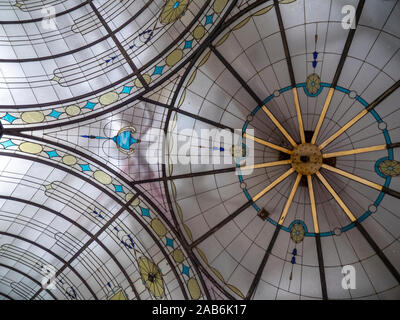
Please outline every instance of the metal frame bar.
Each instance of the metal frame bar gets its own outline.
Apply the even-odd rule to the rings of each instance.
[[[317,176],[324,185],[325,187],[330,193],[334,198],[338,204],[342,209],[348,217],[352,222],[355,222],[357,219],[350,210],[341,199],[328,182],[322,175],[320,172],[317,172],[316,174]]]
[[[274,245],[277,239],[279,232],[281,229],[281,225],[278,224],[275,229],[274,233],[272,237],[268,247],[262,260],[259,266],[256,274],[251,284],[247,294],[246,296],[246,300],[250,300],[253,296],[255,292],[261,278],[264,269],[266,265],[271,252]]]
[[[369,234],[361,224],[357,221],[355,225],[360,232],[382,261],[389,271],[394,277],[399,284],[400,282],[400,275],[397,269],[393,265],[383,252]]]
[[[277,161],[264,163],[244,166],[237,168],[243,171],[256,169],[263,168],[272,167],[276,166],[287,165],[291,164],[291,160],[284,160],[280,161]]]
[[[265,113],[271,120],[284,136],[290,143],[294,148],[295,146],[296,148],[297,144],[291,136],[278,120],[267,107],[266,105],[263,105],[262,108]]]
[[[319,265],[319,269],[321,288],[322,296],[323,300],[328,300],[327,288],[325,271],[323,255],[321,241],[320,235],[318,232],[315,236],[317,252],[317,254]]]
[[[108,35],[103,36],[92,42],[78,48],[67,51],[49,56],[44,56],[33,58],[11,59],[0,59],[0,63],[17,63],[36,62],[43,61],[51,59],[55,59],[69,55],[77,53],[83,50],[94,46],[110,38],[110,34],[106,34]],[[154,0],[149,0],[143,7],[128,19],[122,24],[112,31],[114,34],[118,33],[135,20],[147,9]],[[55,17],[74,10],[76,8],[72,8],[65,11],[59,14],[56,14]],[[44,19],[41,18],[37,19],[32,19],[36,21],[27,21],[27,23],[38,22],[42,21]],[[88,1],[77,6],[76,10],[77,9],[93,0],[88,0]],[[22,23],[26,22],[22,20],[16,23]],[[2,24],[0,21],[0,25]]]
[[[98,239],[101,234],[113,223],[114,223],[117,218],[126,210],[125,206],[121,208],[120,208],[117,213],[113,215],[113,216],[107,223],[103,225],[99,231],[76,252],[68,261],[64,262],[64,264],[61,268],[56,271],[55,277],[58,277],[67,267],[71,268],[71,266],[72,262],[76,260],[94,241],[95,243],[95,239]],[[138,194],[136,194],[127,202],[126,206],[130,207],[129,206],[134,200],[138,198]],[[133,287],[137,300],[141,300],[139,295],[136,290],[135,287]],[[40,288],[36,293],[35,296],[37,296],[43,289],[44,288]]]
[[[45,252],[46,252],[64,264],[67,262],[61,257],[56,254],[49,249],[36,242],[18,235],[12,234],[6,232],[0,231],[0,235],[2,235],[17,239],[28,243],[39,248]],[[92,289],[88,284],[84,278],[71,266],[67,267],[79,278],[82,283],[89,291],[92,295],[95,300],[99,300],[98,299],[96,295]],[[31,297],[31,300],[35,299],[38,294],[43,290],[41,289],[36,292],[36,294]]]
[[[76,172],[68,169],[55,163],[47,161],[43,159],[37,158],[23,154],[12,154],[12,157],[33,161],[47,165],[51,166],[60,170],[66,172],[79,178],[93,186],[97,188],[122,206],[125,206],[125,203],[123,202],[113,194],[106,189],[99,186],[86,176],[82,176]],[[170,265],[172,266],[174,265],[170,257],[165,250],[160,244],[154,234],[149,230],[147,225],[140,219],[137,216],[130,207],[126,207],[126,209],[133,219],[139,223],[153,239],[160,250],[164,255]],[[151,206],[155,210],[159,213],[161,218],[163,218],[165,223],[169,226],[170,230],[176,235],[178,239],[180,238],[178,233],[166,218],[164,214],[160,211],[157,211],[157,206],[154,205],[148,197],[135,187],[133,188],[141,198],[145,199]],[[176,277],[185,298],[188,298],[187,293],[183,284],[175,267],[171,268]],[[0,150],[0,156],[3,155],[10,156],[10,154],[6,152]],[[87,155],[82,156],[92,162],[91,157]],[[78,155],[82,152],[74,149],[75,150],[71,151]],[[69,146],[63,146],[63,148],[68,150]],[[93,159],[93,162],[97,164],[97,160]],[[120,176],[117,172],[116,177]],[[42,139],[35,138],[39,141]],[[122,181],[126,181],[123,178]]]
[[[2,292],[0,292],[0,296],[2,296],[11,301],[13,301],[15,300],[8,295]]]
[[[291,168],[275,180],[269,185],[252,198],[252,201],[255,202],[276,186],[283,181],[293,173],[295,172],[295,168]]]
[[[312,180],[312,176],[308,174],[307,179],[308,186],[309,192],[309,196],[311,205],[313,221],[314,228],[314,232],[318,234],[319,234],[319,228],[317,212],[316,207],[315,197],[313,185]]]
[[[355,175],[337,168],[330,166],[326,164],[323,164],[322,167],[323,168],[352,180],[369,187],[383,192],[399,199],[400,199],[400,192],[391,189],[368,180]]]
[[[217,122],[192,113],[186,111],[179,108],[173,107],[169,105],[160,102],[144,97],[139,97],[138,100],[148,103],[152,104],[165,108],[183,115],[208,124],[215,127],[233,132],[235,131],[233,128],[229,127]]]
[[[95,5],[94,5],[92,1],[90,1],[89,5],[103,26],[106,30],[108,34],[112,39],[115,44],[129,65],[133,72],[137,77],[145,89],[148,89],[149,87],[147,83],[130,57],[110,27],[99,12]]]
[[[298,189],[302,176],[302,174],[298,173],[296,179],[286,203],[280,218],[278,224],[283,225],[283,224],[285,220],[292,203],[295,195]]]
[[[172,109],[175,106],[180,90],[183,86],[185,81],[196,62],[211,43],[221,32],[225,27],[224,22],[239,0],[233,0],[230,4],[223,17],[212,32],[210,36],[201,44],[197,51],[189,59],[190,62],[181,78],[172,98],[170,105]],[[176,232],[177,235],[192,261],[196,270],[201,263],[193,253],[192,250],[193,248],[179,232]],[[173,208],[171,198],[169,192],[168,183],[166,179],[163,181],[166,192],[166,198],[172,217],[174,223],[177,229],[179,224]],[[224,288],[214,281],[214,279],[205,269],[204,271],[205,275],[227,296],[231,296]],[[170,123],[170,119],[172,114],[171,108],[168,112],[165,122],[164,133],[167,134]],[[199,277],[205,291],[207,299],[211,298],[203,278]],[[163,162],[162,169],[163,177],[166,177],[166,166]],[[228,25],[233,22],[232,20]]]
[[[340,157],[345,156],[358,154],[372,152],[377,151],[386,150],[388,146],[386,145],[378,145],[376,146],[366,147],[364,148],[354,149],[343,151],[328,153],[322,155],[323,158],[327,158]]]
[[[204,234],[190,244],[190,248],[192,248],[192,249],[197,246],[209,237],[228,223],[234,219],[241,213],[248,208],[253,204],[253,201],[248,201],[243,205],[226,218],[224,219],[215,226],[209,230]]]
[[[292,90],[294,98],[296,109],[298,122],[300,135],[301,143],[304,144],[306,143],[305,132],[303,121],[300,104],[299,100],[297,87],[294,87]]]
[[[365,179],[340,169],[326,164],[322,164],[322,168],[326,169],[330,171],[338,174],[342,176],[346,177],[359,183],[380,191],[382,191],[383,187],[382,186],[378,184]]]
[[[373,102],[366,108],[364,109],[353,118],[349,121],[341,128],[332,135],[330,137],[320,144],[319,148],[322,150],[323,149],[329,144],[337,138],[351,127],[371,111],[375,108],[388,97],[398,88],[400,87],[400,80],[399,80],[382,94]]]
[[[251,140],[265,146],[278,151],[289,154],[292,154],[292,151],[288,149],[281,147],[272,143],[268,142],[264,140],[253,136],[246,133],[245,134],[244,132],[243,137]]]
[[[0,268],[2,267],[13,271],[20,274],[25,277],[27,278],[36,284],[36,285],[41,286],[42,284],[37,280],[31,276],[16,268],[11,266],[6,265],[2,263],[0,263]],[[56,296],[50,291],[52,290],[45,290],[54,300],[58,300]]]
[[[169,181],[190,178],[199,177],[209,175],[220,174],[232,172],[236,171],[238,169],[235,167],[230,167],[232,168],[217,169],[206,171],[196,172],[172,176],[155,178],[142,180],[135,181],[131,182],[132,186],[140,184],[159,182],[161,182],[167,180]]]
[[[311,143],[314,144],[315,144],[317,140],[319,132],[321,128],[325,118],[331,102],[335,89],[331,87],[329,90],[328,94],[326,99],[321,113],[316,127],[314,131],[313,138],[312,136]]]
[[[222,55],[214,46],[210,45],[210,49],[223,64],[227,69],[234,77],[243,87],[250,96],[256,101],[259,106],[263,106],[262,108],[268,116],[277,127],[293,146],[297,145],[296,143],[289,134],[279,122],[276,118],[263,103],[263,102],[253,90],[249,86],[247,83],[232,66]]]
[[[352,43],[363,9],[365,4],[365,0],[360,0],[358,4],[356,12],[355,21],[356,28],[350,30],[347,38],[340,58],[339,63],[332,82],[321,114],[312,138],[311,143],[315,144],[317,140],[319,132],[321,128],[325,118],[331,102],[334,92],[339,80],[342,71]]]
[[[263,103],[261,99],[250,87],[247,83],[232,66],[222,55],[213,45],[208,46],[210,49],[222,63],[226,68],[233,76],[242,86],[246,91],[255,101],[258,105],[262,105]]]
[[[118,260],[105,245],[88,230],[82,226],[72,219],[66,216],[61,213],[46,206],[27,200],[19,198],[8,196],[4,196],[0,195],[0,199],[13,201],[23,203],[27,205],[31,206],[47,211],[64,220],[72,224],[77,228],[81,230],[92,239],[97,242],[97,243],[110,257],[121,271],[127,280],[136,296],[137,298],[139,295],[131,279],[122,266]]]
[[[99,93],[106,92],[106,90],[111,89],[126,81],[132,80],[132,77],[137,74],[132,73],[115,82],[101,88],[79,96],[40,104],[39,107],[54,107],[58,105],[70,103],[76,103],[76,101],[82,100]],[[203,6],[199,11],[199,12],[179,36],[174,40],[161,52],[155,57],[146,63],[137,70],[141,72],[152,66],[159,58],[168,52],[188,33],[211,2],[211,0],[206,0]],[[164,77],[159,82],[129,99],[126,100],[118,105],[106,109],[96,114],[90,114],[85,117],[85,121],[121,108],[130,103],[136,101],[138,97],[143,96],[156,87],[169,80],[169,77]],[[21,131],[43,130],[45,128],[51,128],[58,127],[61,125],[52,123],[54,124],[17,129]],[[188,62],[192,60],[196,53],[194,52],[174,70],[174,74],[178,74],[180,69],[182,69]],[[73,119],[62,124],[63,126],[83,121],[82,119]],[[39,105],[18,105],[18,109],[25,109],[37,107]],[[15,106],[6,105],[8,106],[0,105],[0,109],[13,109]],[[122,30],[121,25],[120,28],[115,30]]]
[[[292,93],[293,93],[296,110],[300,136],[301,142],[302,144],[306,143],[304,126],[298,94],[293,67],[288,43],[285,30],[278,0],[274,0],[274,6],[276,13],[279,27],[283,46],[287,63],[292,89]]]

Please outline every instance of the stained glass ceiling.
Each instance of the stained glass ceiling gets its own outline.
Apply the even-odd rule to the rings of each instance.
[[[399,131],[400,3],[395,0],[284,0],[278,1],[212,0],[180,1],[160,0],[138,1],[85,0],[0,1],[0,300],[56,300],[297,299],[400,299],[400,216],[398,210],[400,195]],[[180,150],[193,154],[205,147],[235,161],[229,164],[173,163]],[[203,129],[239,131],[245,142],[237,147],[214,137],[198,144],[196,137]],[[354,8],[356,29],[343,28],[344,5]],[[355,270],[356,286],[343,287],[343,267]],[[156,137],[167,132],[172,146],[165,148]],[[242,165],[252,144],[255,165]],[[165,162],[150,162],[149,151],[162,157]]]

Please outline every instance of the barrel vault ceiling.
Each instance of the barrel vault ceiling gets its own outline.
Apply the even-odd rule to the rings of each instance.
[[[130,0],[0,0],[0,300],[66,300],[285,299],[400,299],[400,159],[400,82],[400,2],[395,0]],[[188,129],[197,134],[203,129],[239,130],[254,143],[254,160],[259,166],[246,176],[236,164],[173,164],[174,149],[154,143],[156,130],[183,138]],[[309,176],[296,173],[291,164],[297,146],[309,142],[321,148],[321,168]],[[196,145],[194,139],[189,152],[205,146],[236,159],[246,155],[246,144],[241,150],[229,144]],[[355,7],[356,29],[344,29],[342,23],[344,5]],[[356,276],[356,288],[342,288],[343,266],[353,266]],[[148,152],[152,148],[166,159],[165,164],[149,162]],[[55,13],[49,21],[42,18],[49,13]],[[310,160],[299,153],[302,162]]]

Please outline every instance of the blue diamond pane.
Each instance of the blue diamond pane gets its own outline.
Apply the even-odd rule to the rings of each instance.
[[[90,165],[88,164],[80,164],[80,166],[83,172],[87,171],[91,171]]]
[[[167,237],[166,238],[166,245],[173,248],[174,246],[174,244],[173,239],[171,239]]]
[[[114,185],[115,191],[116,192],[123,192],[123,187],[120,185]]]
[[[6,113],[6,115],[1,118],[10,123],[14,123],[12,122],[15,121],[17,118],[13,116],[8,113]]]
[[[154,71],[153,75],[161,75],[163,71],[164,67],[165,66],[156,66]]]
[[[88,109],[93,110],[95,106],[97,103],[93,103],[89,101],[88,101],[84,107],[84,108]]]
[[[211,15],[206,16],[206,24],[205,22],[206,25],[214,23],[213,22],[213,14]]]
[[[124,86],[124,87],[121,93],[130,94],[133,87]]]
[[[140,207],[142,215],[143,216],[150,217],[149,209]]]
[[[185,41],[185,44],[184,49],[191,49],[192,47],[193,40],[189,40],[191,41]]]
[[[184,264],[183,265],[182,270],[182,274],[189,276],[190,268]]]
[[[318,57],[318,52],[314,52],[313,54],[313,58],[316,60]]]
[[[51,110],[53,111],[49,114],[50,117],[54,117],[54,118],[58,119],[62,113],[55,110]]]
[[[7,140],[7,141],[0,143],[4,148],[5,149],[10,148],[8,147],[16,146],[16,144],[14,144],[11,140]]]
[[[56,157],[60,157],[60,156],[57,152],[56,150],[52,150],[54,151],[49,151],[47,152],[46,150],[46,152],[48,155],[50,159]]]

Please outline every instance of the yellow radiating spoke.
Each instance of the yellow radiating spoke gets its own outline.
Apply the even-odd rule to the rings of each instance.
[[[323,163],[322,168],[323,168],[343,176],[360,183],[370,187],[377,190],[382,191],[383,187],[380,185],[360,177],[350,173],[331,166],[324,164]]]
[[[353,125],[367,114],[374,109],[383,101],[388,97],[396,90],[400,87],[400,81],[398,81],[394,84],[382,94],[373,102],[365,109],[358,114],[344,126],[333,135],[321,144],[320,147],[321,150],[351,127]]]
[[[305,138],[305,134],[303,122],[299,100],[297,88],[295,87],[293,90],[294,99],[296,107],[297,116],[299,127],[301,142],[303,145],[306,141]]]
[[[334,198],[339,205],[353,223],[355,221],[357,220],[350,210],[344,203],[338,195],[330,185],[326,179],[324,178],[320,172],[317,172],[316,174],[317,176]]]
[[[282,225],[287,215],[293,200],[300,183],[302,175],[299,173],[297,176],[296,180],[291,192],[287,201],[284,209],[279,220],[279,225]]]
[[[291,143],[293,147],[296,147],[297,145],[295,141],[293,139],[280,123],[275,117],[269,110],[265,105],[262,108],[267,115],[272,121],[275,125],[282,133],[290,143]]]
[[[254,169],[270,167],[284,165],[291,164],[291,160],[284,160],[280,161],[270,162],[265,163],[252,165],[240,167],[240,170],[250,170]]]
[[[355,149],[344,151],[335,152],[331,153],[323,154],[323,158],[328,158],[345,156],[357,154],[372,152],[377,151],[385,150],[387,149],[387,145],[377,145],[379,146],[374,146],[363,148]]]
[[[292,152],[291,150],[287,149],[271,143],[264,140],[250,135],[246,133],[244,133],[243,137],[250,139],[258,143],[268,147],[275,150],[283,152],[289,154],[293,153]]]
[[[260,192],[254,197],[252,199],[254,203],[256,201],[277,185],[284,180],[289,176],[296,170],[292,168],[289,170],[274,181],[268,186]]]
[[[307,178],[309,193],[310,201],[311,205],[312,213],[314,228],[315,233],[319,233],[319,228],[317,215],[315,198],[312,180],[312,176],[308,174]]]
[[[322,143],[319,147],[321,150],[325,148],[327,145],[333,141],[342,134],[346,131],[357,122],[362,118],[369,112],[367,111],[369,110],[365,109],[362,111],[335,133]]]
[[[311,142],[313,144],[315,144],[320,130],[322,126],[324,120],[329,107],[334,93],[334,88],[330,88],[322,111],[313,136]]]

